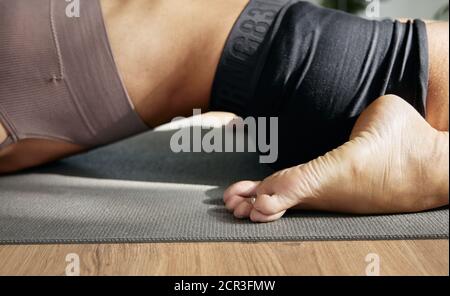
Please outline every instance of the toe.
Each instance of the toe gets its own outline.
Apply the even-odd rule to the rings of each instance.
[[[250,181],[243,181],[236,183],[227,188],[223,196],[224,202],[226,203],[231,197],[236,196],[248,197],[253,196],[255,195],[255,191],[260,182]]]
[[[253,205],[247,201],[248,202],[243,202],[236,207],[234,211],[234,215],[235,217],[240,219],[244,219],[249,217],[251,212],[253,208]]]
[[[246,200],[249,199],[241,196],[235,195],[228,198],[225,204],[225,206],[229,211],[233,211],[242,203],[247,203]]]
[[[279,213],[271,215],[266,215],[253,208],[250,214],[250,217],[251,221],[259,223],[266,223],[275,221],[279,219],[284,215],[286,211],[283,211]]]
[[[279,195],[271,195],[263,194],[258,196],[254,204],[254,208],[259,212],[265,215],[273,215],[281,212],[287,210],[295,205],[290,199]]]

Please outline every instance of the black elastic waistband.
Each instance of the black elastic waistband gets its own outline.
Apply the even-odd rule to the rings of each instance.
[[[221,58],[219,62],[213,86],[210,106],[210,110],[223,111],[231,112],[241,116],[246,115],[246,109],[248,101],[252,97],[257,80],[259,72],[263,65],[264,58],[267,53],[267,47],[263,45],[268,42],[272,26],[277,19],[283,7],[290,3],[295,2],[291,0],[250,0],[249,5],[245,8],[236,22],[226,42]]]

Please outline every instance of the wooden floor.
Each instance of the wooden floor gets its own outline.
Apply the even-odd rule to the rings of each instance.
[[[66,257],[68,253],[76,253],[80,259],[80,275],[87,275],[366,275],[366,256],[372,252],[380,257],[380,275],[449,275],[449,240],[429,241],[318,242],[317,242],[275,243],[172,243],[150,244],[61,245],[0,246],[0,275],[64,275],[67,264]]]

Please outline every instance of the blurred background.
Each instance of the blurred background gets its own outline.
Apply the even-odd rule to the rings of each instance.
[[[442,20],[448,20],[449,16],[449,0],[310,0],[310,1],[324,6],[343,10],[363,16],[373,18],[416,18]]]

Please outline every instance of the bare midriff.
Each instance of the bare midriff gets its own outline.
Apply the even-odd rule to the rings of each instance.
[[[110,41],[118,67],[132,101],[142,119],[151,127],[165,123],[178,116],[191,115],[194,108],[207,110],[213,81],[219,59],[227,37],[234,23],[249,0],[189,0],[185,1],[171,0],[159,0],[155,1],[139,0],[124,1],[120,0],[101,0],[104,17]]]

